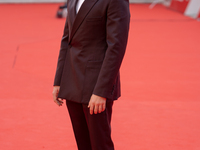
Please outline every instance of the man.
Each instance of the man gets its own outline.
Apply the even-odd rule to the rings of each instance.
[[[65,25],[63,38],[62,38],[60,51],[54,83],[53,94],[54,102],[61,106],[63,103],[63,99],[65,99],[71,120],[77,144],[79,150],[114,150],[114,146],[111,137],[111,130],[110,125],[113,101],[118,99],[120,96],[120,83],[119,70],[125,51],[127,42],[130,18],[129,7],[129,0],[68,0],[67,7],[68,5],[68,14]]]

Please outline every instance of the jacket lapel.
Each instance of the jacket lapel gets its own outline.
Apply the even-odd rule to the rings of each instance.
[[[76,16],[75,11],[76,0],[71,0],[71,2],[70,0],[67,8],[68,10],[69,26],[69,31],[71,31],[74,21]]]
[[[74,20],[72,19],[73,23],[72,21],[72,27],[71,32],[69,36],[69,43],[70,43],[72,38],[83,21],[84,19],[87,15],[94,5],[98,0],[85,0],[82,5],[79,11]],[[73,14],[73,11],[75,10],[72,9],[68,11],[72,12],[70,13]],[[74,2],[72,6],[76,5],[75,4],[75,2]],[[71,14],[72,18],[73,18],[73,17]],[[72,0],[74,1],[76,0]]]

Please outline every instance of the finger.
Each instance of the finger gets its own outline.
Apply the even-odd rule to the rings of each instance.
[[[88,108],[90,108],[90,104],[91,105],[89,101]]]
[[[94,105],[93,104],[89,104],[90,113],[92,116],[94,109]]]
[[[57,99],[59,103],[63,103],[63,99],[59,98]]]
[[[53,101],[59,106],[62,106],[63,102],[62,99],[58,100],[57,98],[56,100]]]
[[[98,113],[100,113],[104,110],[102,110],[103,106],[101,105],[99,105],[98,109]]]
[[[61,106],[62,106],[63,103],[63,99],[59,98],[58,97],[57,101],[60,107]]]
[[[94,106],[94,112],[96,115],[99,109],[99,105],[97,104],[95,105]]]
[[[102,113],[104,111],[106,107],[106,103],[105,102],[102,106]]]
[[[57,100],[53,101],[59,106],[60,106],[60,104]]]

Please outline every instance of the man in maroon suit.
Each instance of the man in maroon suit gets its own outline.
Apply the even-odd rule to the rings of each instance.
[[[60,51],[54,83],[53,94],[54,102],[61,106],[63,103],[63,99],[65,99],[71,120],[77,144],[79,150],[114,150],[114,146],[111,137],[111,130],[110,125],[113,101],[118,99],[120,96],[120,82],[119,69],[126,49],[129,27],[130,18],[129,5],[129,0],[68,0],[68,14],[61,43]]]

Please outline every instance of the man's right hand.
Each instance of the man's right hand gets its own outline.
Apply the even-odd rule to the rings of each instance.
[[[54,86],[53,88],[53,92],[52,93],[54,102],[59,106],[62,106],[63,103],[63,99],[59,98],[58,99],[58,95],[60,88],[60,86]]]

